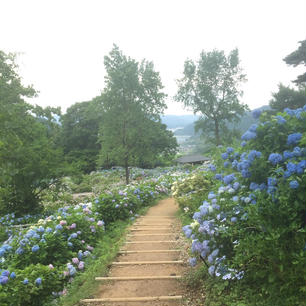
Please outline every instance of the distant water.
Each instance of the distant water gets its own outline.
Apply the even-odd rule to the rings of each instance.
[[[175,136],[177,140],[178,144],[182,144],[183,143],[192,136],[186,135],[175,135]]]
[[[182,129],[185,127],[175,127],[177,128],[173,128],[167,129],[173,132],[177,131],[176,130]]]

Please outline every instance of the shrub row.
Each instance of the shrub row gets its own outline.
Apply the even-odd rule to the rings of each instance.
[[[183,227],[186,236],[192,239],[191,251],[194,255],[190,260],[190,265],[199,267],[198,260],[206,266],[207,279],[206,298],[205,304],[210,306],[233,305],[239,306],[246,305],[266,306],[279,305],[305,305],[306,255],[305,251],[306,213],[305,204],[306,170],[306,107],[295,110],[286,109],[283,113],[270,117],[265,113],[261,114],[259,125],[252,125],[242,137],[243,142],[236,148],[219,148],[213,163],[207,169],[214,178],[214,183],[206,196],[202,198],[202,204],[194,214],[192,223]],[[197,198],[191,194],[192,201]]]
[[[65,293],[64,287],[68,282],[72,282],[74,277],[86,268],[87,262],[93,259],[95,246],[103,235],[106,225],[106,230],[111,223],[117,220],[133,219],[140,208],[151,204],[157,197],[168,192],[168,182],[160,180],[152,180],[122,189],[116,189],[111,192],[101,194],[94,202],[60,208],[57,212],[43,219],[39,220],[37,224],[10,237],[0,248],[0,306],[18,305],[27,306],[36,306],[41,305]],[[10,215],[10,223],[16,223]]]

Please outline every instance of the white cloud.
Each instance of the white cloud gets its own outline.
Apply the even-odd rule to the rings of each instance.
[[[302,0],[265,1],[225,0],[204,0],[200,1],[190,0],[179,1],[169,0],[158,1],[148,0],[105,1],[99,0],[77,1],[8,0],[1,3],[0,36],[0,49],[5,51],[20,52],[21,73],[26,83],[32,83],[41,94],[34,102],[44,106],[49,105],[61,105],[64,109],[76,102],[88,100],[99,94],[103,88],[104,80],[103,58],[111,49],[113,43],[117,43],[124,53],[138,60],[145,58],[154,62],[156,70],[160,71],[165,90],[169,97],[169,113],[183,113],[182,106],[170,100],[177,90],[175,80],[181,76],[184,60],[188,58],[196,59],[202,50],[222,49],[227,52],[238,46],[243,67],[249,80],[244,87],[245,94],[243,100],[252,108],[267,104],[271,96],[271,92],[276,90],[279,82],[287,84],[299,74],[300,69],[287,67],[282,60],[285,56],[297,48],[299,40],[305,39],[305,20],[306,2]]]

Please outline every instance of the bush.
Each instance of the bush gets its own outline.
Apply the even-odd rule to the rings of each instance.
[[[171,189],[172,190],[172,194],[176,199],[178,203],[180,208],[185,211],[185,213],[191,217],[201,204],[203,200],[207,195],[212,185],[212,175],[206,172],[204,172],[200,169],[196,169],[196,170],[186,177],[180,181],[174,182]]]
[[[94,257],[94,248],[99,242],[104,232],[104,224],[102,218],[108,221],[107,229],[112,230],[111,221],[133,219],[137,211],[141,208],[149,205],[162,194],[168,192],[168,183],[160,180],[151,180],[134,186],[130,186],[122,191],[116,190],[102,195],[93,203],[82,204],[64,207],[46,218],[38,220],[37,224],[25,230],[16,233],[0,246],[0,304],[6,306],[30,305],[39,306],[66,292],[62,288],[69,282],[90,263]],[[26,223],[36,218],[28,215],[21,218],[15,218],[14,214],[4,216],[0,220],[3,224],[8,226],[18,223]],[[120,207],[112,207],[116,200]]]
[[[116,189],[111,192],[107,192],[100,194],[99,198],[95,201],[95,211],[101,215],[107,224],[108,224],[117,220],[123,220],[128,218],[132,216],[137,212],[139,208],[148,205],[161,193],[167,192],[167,190],[158,185],[157,182],[151,181],[146,181],[145,183],[141,183],[136,186],[129,186],[123,189]]]
[[[221,157],[215,157],[215,167],[211,168],[217,182],[210,191],[197,212],[193,216],[194,222],[182,228],[187,236],[193,239],[191,250],[195,256],[189,263],[196,265],[196,258],[201,257],[206,263],[209,282],[207,286],[206,305],[254,305],[258,306],[277,305],[306,305],[304,300],[306,274],[305,259],[305,225],[306,211],[305,207],[306,167],[306,107],[294,111],[287,109],[283,113],[270,117],[266,114],[262,114],[259,126],[254,125],[242,136],[243,142],[239,148],[220,148]]]

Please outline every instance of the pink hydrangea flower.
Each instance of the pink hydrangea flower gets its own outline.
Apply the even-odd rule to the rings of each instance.
[[[72,262],[75,264],[79,264],[79,259],[77,258],[72,258]]]
[[[66,225],[67,223],[67,221],[65,220],[61,220],[60,223],[62,226]]]
[[[103,221],[99,220],[97,223],[97,226],[103,226],[104,225]]]

